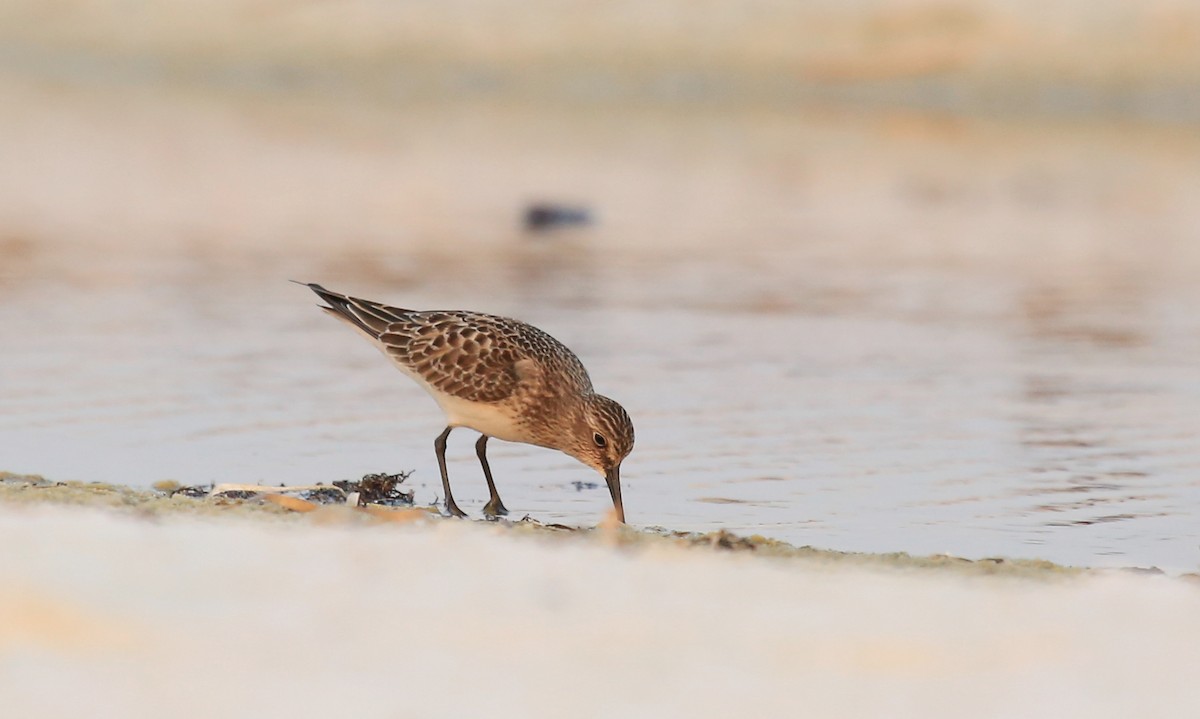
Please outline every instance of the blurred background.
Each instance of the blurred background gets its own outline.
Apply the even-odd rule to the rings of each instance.
[[[1043,557],[1076,564],[1144,564],[1195,569],[1200,557],[1200,6],[1186,0],[971,0],[513,3],[254,0],[171,2],[8,0],[0,6],[0,468],[63,480],[306,483],[411,469],[421,503],[439,496],[432,441],[442,426],[436,405],[361,340],[321,314],[297,279],[405,307],[472,309],[516,316],[547,329],[583,357],[599,390],[623,402],[635,420],[639,444],[624,468],[626,510],[633,525],[756,533],[833,549]],[[609,502],[600,479],[565,455],[496,442],[492,465],[509,509],[547,521],[593,523]],[[487,496],[466,430],[451,436],[451,475],[461,506],[477,516]]]

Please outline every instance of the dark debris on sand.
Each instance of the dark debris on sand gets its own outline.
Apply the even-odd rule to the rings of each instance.
[[[180,486],[176,488],[167,488],[167,495],[172,497],[177,495],[197,499],[203,499],[208,497],[213,487],[214,486],[210,485],[208,487],[194,486]]]
[[[322,487],[302,492],[296,495],[303,499],[320,504],[338,504],[345,503],[349,494],[340,488],[334,486],[332,487]]]
[[[359,494],[359,505],[376,504],[387,506],[409,506],[413,505],[414,490],[402,490],[398,486],[407,480],[412,472],[402,472],[397,474],[377,473],[364,475],[360,481],[347,480],[343,481],[335,481],[333,485],[345,492],[346,496],[356,492]]]
[[[394,473],[373,473],[364,475],[360,480],[338,480],[325,487],[322,482],[303,491],[293,491],[295,496],[310,502],[323,505],[344,504],[351,495],[357,493],[359,506],[374,504],[392,507],[413,505],[414,491],[399,488],[410,476],[411,472]],[[234,488],[222,489],[211,484],[206,486],[181,486],[174,482],[165,481],[156,484],[154,488],[170,497],[180,496],[194,499],[235,500],[250,500],[273,491],[288,492],[288,486],[280,485],[278,489],[266,486],[258,487],[241,486]]]
[[[235,491],[237,490],[222,493],[215,498],[219,501],[224,500],[226,501],[233,500],[248,500],[258,496],[259,493],[250,491]]]

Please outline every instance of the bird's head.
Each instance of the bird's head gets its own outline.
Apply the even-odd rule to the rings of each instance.
[[[586,397],[582,410],[574,425],[570,446],[566,449],[567,453],[604,475],[619,519],[624,522],[623,504],[621,499],[620,466],[625,457],[632,451],[635,439],[633,425],[626,411],[620,404],[609,398],[598,394],[591,394]]]

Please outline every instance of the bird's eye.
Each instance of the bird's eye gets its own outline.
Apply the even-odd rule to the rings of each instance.
[[[602,435],[598,433],[594,433],[593,438],[594,442],[598,447],[602,448],[606,447],[607,443],[606,438]]]

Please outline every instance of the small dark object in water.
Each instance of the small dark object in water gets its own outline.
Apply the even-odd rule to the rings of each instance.
[[[599,488],[599,484],[595,482],[585,481],[572,481],[571,483],[577,491],[590,490]]]
[[[208,497],[212,489],[212,485],[206,488],[197,486],[182,486],[170,492],[169,496],[181,495],[187,497],[197,499],[202,499]]]
[[[557,227],[571,225],[583,225],[591,223],[591,214],[586,208],[546,203],[536,203],[527,206],[524,216],[524,225],[527,231],[536,232],[548,230]]]
[[[414,491],[405,491],[398,489],[398,485],[403,482],[410,476],[412,472],[402,472],[397,474],[377,473],[364,475],[360,481],[334,481],[334,486],[340,488],[348,495],[354,492],[359,492],[359,505],[376,504],[387,506],[412,506]]]

